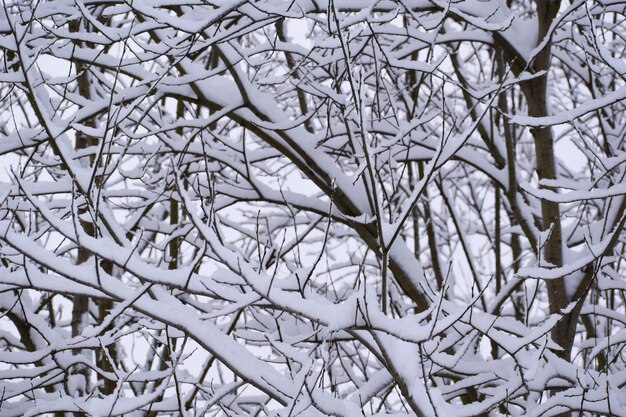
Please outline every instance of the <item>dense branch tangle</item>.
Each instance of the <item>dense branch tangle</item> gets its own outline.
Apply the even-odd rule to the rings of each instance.
[[[365,4],[344,1],[122,2],[6,1],[0,18],[2,162],[0,215],[2,340],[1,415],[243,415],[492,415],[626,414],[623,346],[626,317],[622,266],[624,214],[624,5],[615,1],[537,2],[408,0]]]

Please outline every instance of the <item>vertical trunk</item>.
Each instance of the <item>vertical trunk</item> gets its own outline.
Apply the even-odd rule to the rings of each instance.
[[[169,270],[174,270],[178,268],[178,263],[180,252],[180,238],[174,238],[169,243],[168,248],[169,252],[168,267]],[[167,369],[168,365],[171,361],[170,345],[175,349],[176,343],[176,339],[171,339],[168,344],[163,346],[160,356],[161,359],[159,363],[158,370],[163,371]],[[179,213],[180,209],[178,201],[172,196],[169,203],[169,219],[170,225],[174,226],[179,223]],[[180,99],[177,104],[176,117],[179,120],[184,118],[185,112],[184,102]],[[175,132],[181,139],[183,136],[183,128],[177,128]],[[155,417],[159,414],[152,410],[145,414],[149,417]],[[152,386],[157,387],[163,381],[159,380]],[[155,402],[161,401],[164,397],[161,394]],[[164,335],[167,339],[167,330]],[[154,349],[158,348],[155,345]]]
[[[413,250],[416,258],[419,259],[420,248],[419,227],[419,214],[417,204],[412,210],[411,214],[413,235]],[[409,161],[408,166],[409,188],[412,194],[415,188],[416,179],[413,170],[413,163]]]
[[[113,373],[114,371],[114,364],[117,360],[117,350],[115,345],[102,347],[104,348],[98,351],[97,350],[96,360],[99,368],[106,372]],[[98,311],[99,321],[103,322],[113,307],[113,303],[111,300],[101,299],[98,302]],[[117,383],[98,374],[98,379],[101,385],[100,391],[105,395],[111,395],[114,391]],[[109,261],[102,261],[102,267],[105,273],[112,275],[113,271],[113,264]],[[106,329],[107,332],[114,327],[114,323],[112,322]]]
[[[72,336],[78,336],[88,322],[90,301],[87,296],[77,295],[74,298],[72,313]],[[75,68],[77,76],[78,90],[82,98],[92,99],[92,93],[87,66],[77,62]],[[113,365],[109,359],[116,360],[116,348],[102,347],[108,351],[108,355],[103,351],[96,351],[96,365],[105,372],[113,373]],[[77,132],[75,146],[77,150],[95,146],[99,143],[96,138]],[[112,394],[115,388],[115,382],[98,374],[101,394],[108,395]],[[98,321],[103,322],[112,307],[112,302],[108,300],[98,300]],[[80,224],[86,234],[90,236],[96,236],[96,228],[92,222],[81,220]],[[78,248],[77,265],[86,262],[92,254],[84,248]],[[77,20],[70,23],[70,32],[77,32],[90,29],[81,24],[81,20]],[[92,168],[96,160],[96,155],[92,154],[80,161],[82,166]],[[103,261],[102,266],[107,275],[112,273],[112,264],[107,261]],[[96,120],[90,119],[84,123],[90,127],[96,127]],[[79,215],[87,214],[87,210],[84,206],[78,209]],[[97,177],[95,183],[96,187],[102,186],[102,179]],[[88,382],[87,370],[82,370]],[[77,46],[83,46],[83,42],[77,42]]]
[[[88,324],[89,312],[89,297],[82,295],[74,295],[73,304],[71,326],[71,333],[73,337],[80,335],[85,326]],[[86,69],[82,64],[76,63],[75,68],[77,76],[78,90],[80,95],[87,99],[91,98],[91,91]],[[95,139],[87,136],[80,132],[76,132],[75,149],[83,149],[95,145]],[[83,248],[79,247],[77,255],[76,263],[81,264],[87,261],[90,256],[90,252]],[[93,236],[95,231],[94,224],[80,219],[80,224],[86,234]],[[82,30],[80,19],[71,22],[69,27],[71,32],[78,32]],[[92,166],[95,158],[93,155],[80,161],[83,166]],[[89,390],[89,374],[87,369],[83,367],[77,371],[84,375],[87,384],[86,389]],[[78,207],[78,215],[82,216],[87,213],[86,207]],[[95,127],[95,123],[93,119],[89,119],[84,123],[90,127]],[[82,46],[82,42],[77,41],[77,46]],[[81,351],[75,351],[76,354]]]
[[[441,291],[443,284],[443,275],[439,259],[439,249],[437,243],[432,214],[431,215],[428,191],[425,189],[423,194],[425,199],[423,207],[424,211],[424,220],[428,239],[428,243],[431,256],[431,261],[433,270],[437,285],[437,289]],[[418,164],[418,171],[420,181],[424,176],[424,170],[423,163],[421,160]]]
[[[516,153],[515,132],[514,127],[509,124],[507,118],[502,118],[506,150],[508,185],[505,195],[508,200],[512,205],[515,200],[518,191],[517,180]],[[511,233],[510,244],[512,255],[512,260],[513,272],[515,275],[519,271],[522,252],[519,233]],[[524,308],[518,306],[524,305],[519,296],[513,296],[512,301],[515,311],[515,316],[518,321],[524,322]],[[509,107],[505,91],[499,96],[499,107],[504,114],[509,114]],[[508,216],[512,228],[519,225],[518,217],[513,208]],[[502,62],[499,66],[502,76],[504,71],[504,63]],[[511,108],[515,108],[513,92],[511,98]]]
[[[554,267],[563,266],[562,233],[560,218],[560,209],[558,203],[541,200],[542,224],[544,231],[548,231],[545,241],[540,243],[543,248],[542,261]],[[537,171],[539,180],[555,179],[557,175],[553,133],[551,127],[538,127],[530,129],[535,145]],[[540,76],[521,85],[528,104],[528,115],[536,117],[549,116],[549,107],[547,95],[547,75]],[[564,359],[569,359],[576,327],[576,317],[570,317],[574,311],[559,321],[553,330],[551,336],[564,350],[556,353]],[[551,25],[558,13],[560,6],[560,0],[537,0],[538,32],[538,41],[542,42],[548,34]],[[564,279],[546,280],[550,313],[558,313],[569,304],[569,299],[566,293]],[[547,42],[543,50],[538,53],[532,65],[534,71],[548,70],[550,66],[551,43]],[[551,187],[540,187],[551,189]]]

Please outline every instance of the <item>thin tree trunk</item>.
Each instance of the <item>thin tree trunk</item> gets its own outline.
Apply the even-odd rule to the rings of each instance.
[[[559,267],[563,265],[562,232],[560,210],[558,203],[542,199],[541,206],[543,231],[548,231],[546,240],[540,243],[540,261],[545,266]],[[535,142],[536,163],[539,181],[557,179],[553,132],[551,127],[536,127],[529,129]],[[521,84],[527,102],[529,115],[535,117],[549,116],[549,105],[547,97],[547,74]],[[551,335],[553,340],[564,349],[555,353],[567,360],[570,356],[576,328],[576,318],[569,316],[576,313],[572,312],[563,317],[553,329]],[[551,25],[557,15],[561,4],[561,0],[537,0],[538,28],[538,38],[541,43],[548,34]],[[565,289],[564,278],[546,280],[549,303],[549,310],[551,314],[558,314],[569,304],[570,300]],[[546,42],[544,49],[538,53],[532,65],[534,71],[546,71],[550,69],[551,53],[551,42]],[[541,188],[557,191],[553,187],[540,185]]]

